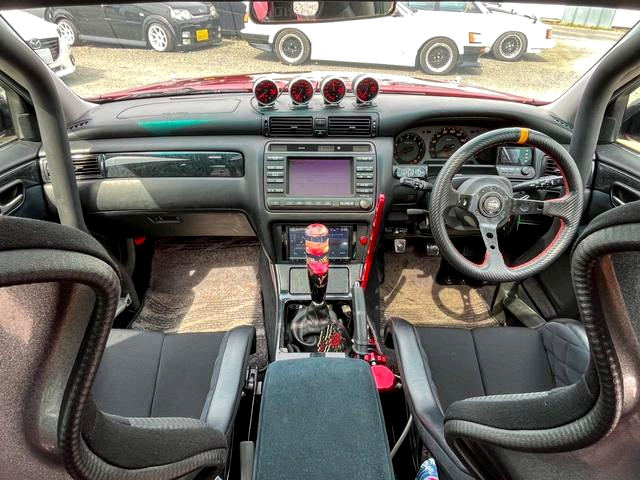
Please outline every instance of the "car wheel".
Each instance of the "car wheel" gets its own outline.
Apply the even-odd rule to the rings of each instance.
[[[458,49],[455,43],[451,40],[447,38],[437,38],[429,41],[421,48],[418,58],[418,63],[421,70],[425,73],[435,75],[444,75],[450,73],[457,65],[459,56]]]
[[[507,32],[499,37],[494,44],[492,51],[496,59],[503,61],[518,61],[526,53],[527,47],[527,39],[521,32]]]
[[[78,31],[76,27],[72,21],[66,18],[61,18],[57,23],[60,35],[61,38],[66,41],[67,44],[71,46],[78,44]]]
[[[147,29],[147,40],[150,47],[157,51],[164,52],[174,50],[174,41],[173,36],[169,29],[165,25],[155,22],[157,23],[151,23]]]
[[[311,51],[311,44],[307,37],[300,31],[292,29],[286,29],[278,34],[274,43],[274,48],[276,55],[281,62],[288,65],[299,65],[304,63],[309,59]]]

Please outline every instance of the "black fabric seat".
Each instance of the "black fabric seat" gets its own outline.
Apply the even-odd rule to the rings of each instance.
[[[143,480],[156,480],[192,477],[206,467],[213,475],[223,473],[230,449],[230,437],[245,378],[246,365],[255,337],[254,327],[238,327],[226,333],[167,334],[126,330],[112,330],[122,284],[116,263],[96,239],[79,230],[48,222],[0,216],[0,297],[1,315],[0,342],[4,347],[0,356],[17,374],[1,378],[1,390],[10,400],[2,414],[0,433],[7,446],[1,449],[13,473],[5,478],[55,478]]]
[[[108,414],[130,417],[181,417],[201,419],[229,438],[244,379],[247,357],[254,338],[254,327],[242,326],[228,332],[165,334],[160,332],[119,329],[112,329],[93,387],[93,394],[98,408]]]
[[[589,364],[589,350],[587,338],[582,324],[573,320],[555,320],[538,329],[515,327],[484,328],[473,330],[427,327],[415,327],[403,319],[393,319],[390,325],[408,403],[423,441],[447,474],[453,478],[469,478],[468,472],[445,441],[444,430],[445,411],[455,402],[473,397],[547,391],[574,383],[583,376]]]

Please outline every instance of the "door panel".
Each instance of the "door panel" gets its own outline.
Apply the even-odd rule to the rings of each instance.
[[[40,219],[48,219],[50,215],[43,192],[42,181],[38,158],[39,144],[34,142],[23,142],[18,140],[0,148],[0,215],[9,215]]]

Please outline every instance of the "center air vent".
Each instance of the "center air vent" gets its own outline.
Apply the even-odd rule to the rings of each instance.
[[[374,131],[371,117],[367,116],[330,116],[328,119],[328,136],[353,137],[369,137],[374,136]]]
[[[562,174],[555,161],[550,157],[546,155],[543,158],[545,162],[545,166],[544,175],[547,176],[558,176]]]
[[[272,136],[285,136],[292,137],[313,136],[313,118],[309,116],[307,117],[282,117],[274,116],[269,118],[269,134]]]
[[[97,178],[103,178],[103,176],[100,164],[100,157],[97,155],[80,155],[72,157],[72,160],[76,177],[80,179]],[[50,181],[50,174],[47,159],[43,158],[41,163],[43,175],[46,181]]]

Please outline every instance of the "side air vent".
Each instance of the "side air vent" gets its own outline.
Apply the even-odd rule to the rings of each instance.
[[[67,127],[67,132],[71,132],[84,127],[89,124],[90,119],[85,119],[83,120],[79,120],[71,124]]]
[[[330,116],[328,119],[328,136],[353,137],[369,137],[374,136],[373,126],[371,117],[367,116]]]
[[[274,136],[303,137],[307,136],[309,137],[313,136],[313,117],[278,117],[274,116],[269,118],[269,135]]]
[[[72,160],[75,172],[76,178],[81,179],[100,178],[104,178],[100,163],[100,156],[96,155],[78,155],[72,157]],[[50,174],[47,159],[43,158],[41,162],[42,173],[45,181],[50,181]]]
[[[543,157],[545,164],[544,175],[547,176],[556,176],[561,175],[561,171],[552,158],[546,155]]]

